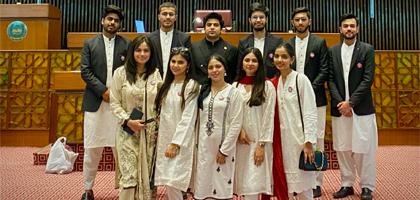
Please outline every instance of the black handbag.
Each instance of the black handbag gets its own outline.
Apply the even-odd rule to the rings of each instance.
[[[326,153],[324,151],[316,150],[314,151],[315,157],[314,161],[313,163],[309,163],[309,161],[305,163],[305,156],[303,151],[301,152],[299,160],[299,169],[306,171],[326,171],[328,166],[327,157]],[[304,134],[304,127],[302,110],[301,105],[300,96],[298,86],[298,77],[299,73],[296,76],[296,86],[297,94],[299,105],[300,114],[302,126],[302,131]]]

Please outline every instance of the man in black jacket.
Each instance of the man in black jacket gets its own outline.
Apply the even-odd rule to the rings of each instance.
[[[316,148],[318,148],[323,151],[324,149],[324,142],[326,118],[326,113],[327,99],[324,85],[328,78],[328,51],[325,39],[309,33],[309,28],[312,22],[308,8],[304,7],[300,7],[295,9],[292,13],[292,18],[291,22],[296,31],[296,36],[285,41],[293,46],[295,50],[296,60],[292,66],[293,69],[298,72],[303,73],[308,77],[312,84],[316,96],[317,110],[317,122],[318,128],[317,132],[318,136]],[[321,190],[323,176],[323,172],[316,172],[316,189],[313,190],[313,195],[315,199],[322,195]]]
[[[375,55],[373,46],[369,44],[357,40],[357,35],[359,31],[358,19],[352,14],[344,14],[340,19],[340,32],[345,41],[329,48],[329,77],[328,84],[331,97],[331,108],[333,139],[333,147],[337,152],[338,163],[340,167],[341,181],[341,189],[337,192],[333,194],[334,198],[343,198],[348,196],[354,194],[353,185],[356,178],[356,169],[360,179],[359,185],[362,189],[361,200],[370,200],[376,183],[375,160],[375,151],[377,150],[378,140],[375,110],[373,103],[371,88],[374,80],[375,70]]]
[[[158,18],[161,24],[160,29],[147,35],[147,36],[152,42],[154,46],[155,50],[155,55],[157,62],[157,67],[160,73],[164,80],[168,67],[169,60],[171,49],[174,47],[184,47],[191,48],[191,40],[189,35],[182,32],[178,30],[174,29],[174,24],[177,19],[177,6],[170,2],[165,2],[159,6],[159,11]]]
[[[227,67],[225,65],[226,73],[225,82],[232,83],[236,75],[237,61],[237,47],[223,40],[220,36],[224,23],[220,14],[214,12],[207,15],[203,18],[203,22],[205,27],[205,33],[206,37],[202,40],[192,43],[192,54],[194,63],[194,67],[196,68],[197,81],[201,84],[204,84],[208,78],[207,69],[207,62],[211,55],[216,53],[219,54],[225,58],[227,62]]]
[[[103,148],[107,146],[112,148],[115,160],[117,157],[115,146],[115,138],[117,123],[117,118],[111,113],[109,103],[110,87],[112,83],[112,76],[115,69],[123,65],[131,41],[116,34],[120,28],[121,22],[125,17],[123,12],[119,7],[112,5],[108,5],[104,10],[101,21],[103,26],[102,30],[102,34],[86,40],[84,43],[81,58],[81,75],[86,84],[82,106],[82,110],[85,110],[84,121],[84,151],[83,174],[85,192],[82,197],[82,200],[94,200],[93,188],[99,162],[102,154]]]
[[[271,78],[275,76],[273,61],[273,55],[276,48],[278,46],[283,42],[283,38],[275,36],[266,31],[266,25],[268,21],[269,17],[269,9],[261,3],[254,3],[249,7],[248,16],[248,20],[251,25],[253,30],[252,34],[244,38],[240,39],[238,47],[238,63],[242,62],[243,57],[244,57],[243,53],[246,49],[250,47],[254,47],[259,48],[262,53],[266,70],[266,77]]]

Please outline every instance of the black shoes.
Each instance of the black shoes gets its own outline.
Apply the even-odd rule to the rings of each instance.
[[[344,198],[350,195],[353,195],[354,194],[354,190],[353,187],[341,187],[341,189],[337,192],[333,193],[333,197],[336,198]]]
[[[85,192],[82,196],[81,200],[94,200],[94,196],[93,193],[91,193]]]
[[[366,188],[362,188],[361,199],[362,200],[372,200],[372,196],[371,192],[372,192],[370,189]]]
[[[317,198],[322,196],[321,190],[320,186],[316,186],[316,189],[313,189],[313,198]]]

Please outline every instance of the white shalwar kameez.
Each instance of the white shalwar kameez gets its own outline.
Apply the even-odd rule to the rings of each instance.
[[[359,116],[352,110],[353,116],[349,117],[342,116],[338,117],[332,117],[333,148],[336,152],[340,167],[341,183],[342,187],[352,187],[356,179],[355,165],[360,177],[360,188],[368,188],[372,191],[374,191],[376,183],[375,160],[375,152],[378,146],[378,139],[376,119],[376,115],[374,114]],[[342,50],[343,72],[345,86],[346,102],[350,99],[348,83],[349,77],[350,64],[355,44],[348,46],[343,42]]]
[[[315,145],[317,140],[317,114],[315,96],[313,89],[309,80],[304,74],[299,73],[298,80],[299,92],[301,103],[304,127],[304,133],[302,133],[302,126],[296,86],[296,76],[299,72],[293,71],[288,76],[284,85],[281,76],[279,79],[277,90],[279,111],[282,143],[283,159],[287,183],[289,193],[300,193],[316,187],[315,182],[315,172],[311,171],[304,171],[299,169],[299,160],[300,154],[303,149],[305,143],[309,142]]]
[[[211,92],[203,101],[203,110],[199,109],[199,115],[200,119],[199,124],[198,149],[197,154],[197,168],[194,186],[195,189],[194,198],[199,199],[211,198],[216,199],[231,199],[233,195],[233,185],[235,169],[235,164],[236,142],[242,127],[243,114],[242,112],[243,106],[242,99],[237,89],[230,85],[215,93]],[[219,151],[223,154],[227,155],[225,164],[221,165],[217,164],[216,157]],[[207,123],[212,121],[214,125],[212,131],[208,132]],[[225,132],[225,139],[222,138],[222,132]],[[211,100],[214,100],[210,110]],[[225,111],[226,106],[229,106],[227,110]],[[226,103],[230,99],[229,105]],[[209,121],[209,116],[213,118]],[[232,88],[231,96],[229,94]]]
[[[235,185],[235,193],[238,195],[245,195],[272,194],[272,176],[273,154],[272,141],[273,143],[274,119],[276,96],[274,85],[269,81],[265,81],[265,101],[262,105],[250,107],[248,103],[252,94],[252,88],[248,93],[246,90],[244,84],[232,83],[237,88],[242,97],[243,111],[243,124],[242,128],[245,132],[250,140],[253,141],[250,145],[237,143],[237,147]],[[264,162],[259,166],[254,165],[254,156],[255,150],[260,142],[265,142],[265,155]]]
[[[187,191],[191,179],[193,158],[193,145],[195,134],[195,125],[197,114],[197,104],[198,94],[195,98],[188,97],[193,95],[192,92],[198,84],[194,80],[190,80],[187,84],[185,88],[184,94],[181,93],[183,83],[172,83],[168,92],[162,104],[161,111],[157,147],[157,153],[155,173],[155,186],[164,185],[169,186],[180,191]],[[165,152],[167,148],[171,143],[176,144],[180,147],[179,154],[172,158],[165,157]],[[181,109],[181,95],[185,94],[185,106],[183,112]]]

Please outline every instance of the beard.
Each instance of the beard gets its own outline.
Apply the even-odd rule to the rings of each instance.
[[[258,28],[253,25],[252,26],[253,30],[257,31],[261,31],[265,29],[265,25],[261,27]]]
[[[296,32],[302,33],[306,32],[309,28],[309,26],[306,26],[303,31],[300,31],[296,26],[295,28]]]
[[[356,33],[349,37],[344,33],[345,34],[342,33],[343,38],[348,40],[352,40],[353,39],[357,36],[357,33]]]
[[[120,27],[112,26],[115,28],[113,30],[109,30],[109,25],[104,25],[103,28],[104,31],[110,34],[114,34],[117,33]]]

